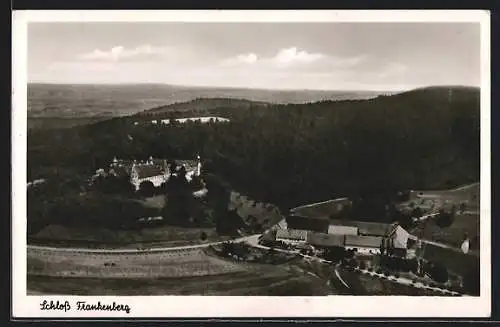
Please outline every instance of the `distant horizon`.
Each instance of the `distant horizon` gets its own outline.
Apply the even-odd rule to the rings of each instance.
[[[357,92],[398,93],[421,89],[437,87],[444,88],[475,88],[480,89],[480,85],[462,85],[458,84],[442,85],[434,84],[395,89],[335,89],[293,88],[275,88],[249,87],[214,85],[216,86],[202,85],[184,85],[167,83],[151,82],[124,82],[118,83],[108,82],[90,83],[92,82],[83,83],[85,82],[71,83],[37,81],[28,81],[27,84],[49,85],[74,86],[144,86],[146,85],[182,88],[216,89],[245,90],[267,91],[298,92]]]

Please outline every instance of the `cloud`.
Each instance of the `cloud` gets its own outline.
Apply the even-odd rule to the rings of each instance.
[[[222,66],[235,66],[252,64],[256,63],[259,59],[259,58],[255,53],[251,52],[249,53],[241,54],[234,57],[227,58],[225,59],[221,62]]]
[[[90,61],[118,61],[124,59],[130,59],[144,57],[148,57],[160,55],[164,55],[170,53],[172,49],[169,47],[157,47],[150,45],[142,45],[132,49],[128,49],[122,46],[116,46],[104,51],[99,49],[96,49],[90,52],[79,55],[78,58],[79,60]]]
[[[285,64],[298,62],[301,63],[308,63],[316,61],[327,57],[323,54],[319,53],[309,53],[303,50],[299,50],[295,47],[291,47],[289,48],[281,49],[276,55],[273,59],[276,62],[280,64]]]
[[[289,69],[310,71],[322,71],[332,69],[346,68],[355,66],[365,61],[366,57],[361,55],[354,57],[340,57],[329,55],[322,53],[314,53],[294,47],[279,49],[274,56],[260,56],[255,53],[251,52],[224,59],[221,63],[222,66],[231,67],[238,69],[244,69],[248,67],[253,70],[258,69],[266,70],[279,69]]]
[[[251,64],[256,62],[258,59],[257,55],[254,53],[247,53],[249,54],[240,55],[235,58],[240,62]]]

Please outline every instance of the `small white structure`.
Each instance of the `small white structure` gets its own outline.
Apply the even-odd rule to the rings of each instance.
[[[467,239],[465,239],[461,246],[461,249],[464,254],[467,254],[469,252],[470,246],[470,241],[467,237]]]
[[[138,219],[137,218],[137,222],[145,222],[162,221],[163,219],[163,217],[159,216],[155,216],[157,217],[142,217]]]
[[[208,116],[210,117],[192,117],[173,119],[165,119],[161,120],[161,124],[169,124],[173,121],[180,123],[194,122],[207,123],[211,122],[218,123],[230,122],[230,120],[226,118],[213,116]]]
[[[194,192],[193,191],[193,196],[196,198],[201,198],[205,196],[208,192],[209,191],[205,188],[202,189]]]

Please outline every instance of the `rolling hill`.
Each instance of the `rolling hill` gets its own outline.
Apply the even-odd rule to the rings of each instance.
[[[194,87],[155,84],[119,85],[82,85],[44,84],[33,83],[28,85],[28,118],[77,118],[100,117],[114,117],[132,115],[153,108],[160,111],[175,103],[195,101],[189,105],[201,105],[208,100],[195,100],[202,98],[213,98],[222,100],[233,99],[241,103],[248,101],[279,103],[302,103],[327,100],[362,99],[374,97],[380,93],[368,91],[318,91],[302,90],[294,91],[222,88]],[[211,100],[211,105],[217,105],[217,100]],[[184,104],[179,107],[188,106]]]

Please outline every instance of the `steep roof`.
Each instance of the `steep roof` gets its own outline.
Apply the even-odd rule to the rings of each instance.
[[[310,232],[307,237],[307,243],[312,244],[310,245],[325,246],[338,246],[340,247],[344,246],[345,239],[345,235],[335,235],[331,234],[321,233]]]
[[[164,171],[163,167],[156,165],[141,165],[135,167],[137,173],[140,180],[141,179],[156,176],[164,175]]]
[[[370,236],[362,236],[350,235],[346,235],[345,238],[345,244],[346,246],[359,247],[370,247],[377,248],[381,246],[383,238],[382,237]]]
[[[184,165],[187,170],[191,169],[195,169],[197,166],[198,162],[195,160],[174,160],[177,165],[180,166]]]
[[[395,248],[399,248],[406,249],[408,246],[408,240],[410,236],[410,234],[404,229],[400,226],[397,226],[394,231],[393,234],[394,246]]]
[[[336,225],[330,225],[328,228],[328,234],[339,235],[357,235],[358,233],[358,228],[354,226]]]
[[[303,240],[305,241],[307,237],[308,231],[304,230],[290,229],[283,230],[285,229],[278,229],[277,232],[276,236],[277,238],[281,238],[297,240]]]
[[[330,225],[348,226],[357,227],[359,234],[365,235],[378,236],[384,236],[388,234],[392,229],[392,224],[385,223],[369,222],[360,221],[342,220],[338,220],[334,219],[330,221]]]

